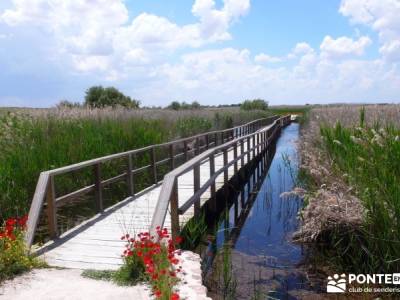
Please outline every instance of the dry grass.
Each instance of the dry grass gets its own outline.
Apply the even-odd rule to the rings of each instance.
[[[313,109],[310,115],[310,122],[314,123],[314,129],[317,129],[317,133],[319,133],[319,124],[323,123],[332,126],[339,120],[343,126],[347,127],[358,126],[360,109],[363,107],[365,108],[366,117],[365,121],[367,126],[373,126],[377,122],[391,123],[397,127],[400,127],[400,104],[380,105],[368,105],[364,106],[358,105],[328,106],[321,107]],[[311,133],[315,134],[315,130]]]
[[[309,182],[308,188],[313,190],[306,195],[308,204],[304,209],[302,213],[303,223],[299,231],[295,234],[294,239],[300,242],[315,242],[324,232],[328,232],[339,227],[347,228],[350,227],[357,227],[361,224],[363,216],[363,209],[359,199],[352,195],[353,188],[347,185],[342,178],[338,177],[333,168],[333,163],[321,147],[320,123],[333,124],[342,117],[346,119],[349,126],[358,121],[359,107],[332,107],[325,107],[311,110],[308,123],[301,130],[300,150],[301,154],[301,164],[300,168],[305,172]]]
[[[303,226],[296,236],[298,240],[305,242],[314,242],[330,254],[325,258],[342,269],[360,273],[369,273],[373,272],[390,273],[398,270],[399,264],[400,200],[399,180],[400,176],[400,146],[399,142],[400,130],[400,105],[369,105],[364,108],[359,106],[321,107],[311,111],[307,127],[303,128],[301,147],[302,167],[306,172],[309,185],[308,203],[303,212]]]

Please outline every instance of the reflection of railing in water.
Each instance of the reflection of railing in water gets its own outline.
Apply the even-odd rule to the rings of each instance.
[[[252,162],[247,165],[239,174],[232,179],[230,184],[227,184],[224,188],[220,190],[217,196],[218,202],[221,204],[216,211],[207,210],[205,213],[206,219],[211,231],[218,230],[220,221],[225,217],[224,236],[224,243],[234,247],[250,212],[257,198],[257,192],[263,183],[267,175],[276,150],[276,140],[264,151],[254,158]],[[203,261],[203,271],[207,273],[212,264],[217,248],[216,239],[211,239],[207,247],[205,258]],[[227,220],[232,207],[234,207],[234,227],[229,227],[229,223]],[[240,212],[239,209],[239,200],[240,202]]]

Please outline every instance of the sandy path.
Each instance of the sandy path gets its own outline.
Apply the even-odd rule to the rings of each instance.
[[[122,300],[126,299],[145,300],[150,299],[149,289],[145,285],[140,285],[129,287],[121,287],[106,281],[92,280],[81,276],[82,270],[72,269],[64,269],[60,270],[54,269],[37,269],[18,277],[13,280],[7,281],[0,286],[0,300],[25,300],[29,299],[40,300],[66,300],[95,299],[97,300],[114,299]]]

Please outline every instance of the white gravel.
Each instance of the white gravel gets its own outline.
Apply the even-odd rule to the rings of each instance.
[[[11,280],[7,281],[0,286],[0,299],[3,300],[43,300],[80,300],[97,299],[95,300],[115,299],[122,300],[127,299],[144,300],[151,299],[149,290],[145,285],[140,285],[129,287],[121,287],[110,282],[90,279],[81,276],[82,270],[74,269],[37,269]]]

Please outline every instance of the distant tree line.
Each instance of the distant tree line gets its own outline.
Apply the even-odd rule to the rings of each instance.
[[[84,107],[97,108],[114,107],[122,107],[130,109],[138,109],[140,106],[140,101],[133,99],[130,97],[125,95],[114,87],[93,86],[86,90],[85,94],[84,103],[82,104],[78,102],[73,102],[66,100],[61,100],[57,105],[57,107],[69,108]],[[246,100],[239,104],[211,105],[201,105],[197,100],[190,103],[185,102],[173,101],[165,109],[178,110],[196,109],[205,108],[211,108],[215,107],[219,108],[230,107],[239,107],[243,110],[268,110],[268,102],[262,99],[254,99],[250,100]]]
[[[183,102],[173,101],[165,108],[175,110],[195,109],[200,109],[202,106],[196,101],[191,102],[193,103],[189,103]]]

